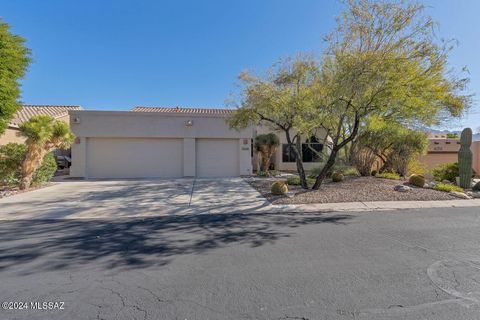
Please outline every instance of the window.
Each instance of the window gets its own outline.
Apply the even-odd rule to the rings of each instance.
[[[316,162],[320,160],[318,155],[323,149],[323,144],[318,142],[318,141],[314,136],[310,140],[310,144],[306,143],[302,143],[302,161],[307,163],[312,162]],[[282,144],[282,162],[295,162],[296,160],[295,155],[292,149],[288,144]]]
[[[296,160],[295,155],[293,151],[288,144],[282,144],[282,162],[295,162]]]

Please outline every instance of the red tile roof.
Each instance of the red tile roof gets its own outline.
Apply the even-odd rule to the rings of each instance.
[[[178,113],[209,114],[222,115],[232,113],[233,109],[206,108],[191,108],[169,107],[154,107],[136,106],[130,111],[137,112],[148,112],[171,113]]]
[[[14,117],[10,122],[10,126],[17,126],[24,122],[29,120],[32,117],[38,115],[48,115],[57,118],[62,117],[68,115],[68,111],[73,110],[79,110],[83,109],[79,106],[54,105],[53,105],[22,105],[20,110],[18,110]]]

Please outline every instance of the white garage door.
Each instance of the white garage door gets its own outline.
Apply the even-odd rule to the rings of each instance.
[[[230,177],[239,176],[239,156],[238,152],[239,146],[238,139],[196,139],[196,173],[197,177]]]
[[[136,138],[89,138],[87,144],[87,172],[89,178],[133,178],[156,177],[179,177],[183,176],[183,139]]]

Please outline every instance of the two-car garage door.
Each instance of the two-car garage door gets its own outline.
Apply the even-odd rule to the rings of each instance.
[[[165,177],[184,177],[184,152],[195,158],[195,168],[197,177],[222,177],[239,176],[238,139],[196,139],[195,153],[184,150],[183,139],[153,138],[88,138],[86,150],[86,167],[88,178],[142,178]]]

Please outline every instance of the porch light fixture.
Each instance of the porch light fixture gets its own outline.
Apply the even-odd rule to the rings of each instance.
[[[193,125],[193,120],[186,120],[185,122],[185,126],[188,127],[194,126]]]

